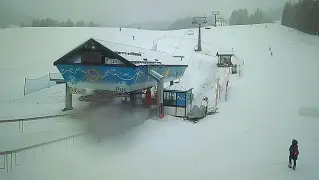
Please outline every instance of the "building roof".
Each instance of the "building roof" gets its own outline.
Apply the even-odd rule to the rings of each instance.
[[[185,89],[183,86],[178,83],[174,83],[174,84],[169,86],[163,89],[166,91],[179,91],[184,92],[189,90],[190,89]]]
[[[63,62],[69,57],[76,53],[82,52],[83,50],[88,44],[94,46],[98,50],[106,54],[111,57],[118,59],[126,65],[131,66],[154,65],[187,65],[187,61],[181,61],[180,59],[176,58],[169,54],[164,52],[154,51],[150,49],[146,49],[144,48],[117,43],[99,39],[95,39],[91,38],[80,45],[71,51],[54,62],[54,65],[56,65]]]
[[[156,65],[162,64],[163,65],[187,65],[187,61],[180,61],[180,59],[176,58],[169,54],[164,52],[154,51],[153,50],[139,47],[122,44],[108,41],[105,40],[95,39],[96,41],[105,47],[106,47],[119,55],[125,59],[133,63],[138,66],[141,65],[147,65],[151,64]]]
[[[224,50],[220,51],[217,51],[216,56],[234,56],[234,54],[232,50]]]
[[[106,47],[95,40],[91,38],[91,39],[88,40],[84,42],[75,48],[71,51],[66,54],[54,62],[54,66],[56,66],[58,64],[62,63],[67,59],[75,54],[83,52],[83,50],[87,48],[88,44],[89,46],[93,45],[95,49],[106,54],[110,57],[116,58],[118,59],[126,65],[129,66],[135,66],[134,64]]]

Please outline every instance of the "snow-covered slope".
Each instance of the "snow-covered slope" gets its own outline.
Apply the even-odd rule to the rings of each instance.
[[[187,88],[195,88],[195,97],[211,96],[210,85],[214,80],[214,75],[216,59],[214,55],[217,50],[233,48],[237,58],[245,62],[241,77],[231,75],[227,101],[222,103],[218,114],[206,118],[196,124],[186,122],[167,116],[162,121],[148,120],[124,133],[107,139],[102,143],[51,155],[35,162],[34,161],[14,169],[12,173],[1,172],[0,176],[15,179],[76,179],[80,180],[95,179],[167,179],[186,179],[190,180],[233,179],[258,180],[269,179],[315,179],[319,178],[317,155],[319,148],[318,118],[309,118],[298,114],[299,107],[319,107],[319,86],[317,82],[318,72],[319,39],[276,24],[269,24],[267,29],[264,25],[221,27],[203,31],[203,53],[192,53],[196,42],[196,32],[194,36],[185,35],[186,30],[164,32],[125,29],[121,32],[117,29],[93,28],[47,28],[13,29],[0,31],[1,61],[7,66],[1,66],[0,79],[5,86],[1,91],[1,106],[8,106],[11,98],[16,100],[11,107],[20,106],[21,101],[31,101],[36,98],[45,100],[64,89],[55,87],[48,91],[44,90],[39,94],[25,98],[21,97],[23,77],[41,76],[49,71],[56,71],[52,64],[55,59],[89,37],[101,38],[151,49],[153,40],[166,36],[158,41],[158,50],[173,53],[178,45],[175,55],[185,55],[190,58],[188,69],[180,83]],[[288,168],[288,149],[293,137],[299,141],[300,154],[296,172]],[[38,111],[36,103],[32,103],[27,106],[35,107],[34,114]],[[15,53],[4,49],[14,49],[22,52]],[[14,114],[1,109],[1,114]],[[270,56],[269,47],[270,45],[274,55]],[[131,40],[134,34],[137,40]],[[48,104],[53,101],[47,100]]]

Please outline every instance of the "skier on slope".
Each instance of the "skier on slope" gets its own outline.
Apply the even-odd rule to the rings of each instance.
[[[288,167],[290,168],[292,167],[292,163],[291,160],[295,161],[294,162],[293,168],[295,171],[296,166],[296,162],[299,154],[298,145],[298,141],[294,139],[293,138],[292,143],[289,149],[290,153],[289,158],[289,163]]]

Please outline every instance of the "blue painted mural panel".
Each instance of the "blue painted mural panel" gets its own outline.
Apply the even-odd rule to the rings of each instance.
[[[82,82],[103,83],[122,84],[131,85],[136,83],[145,81],[146,74],[146,67],[140,67],[135,69],[133,68],[121,67],[99,66],[72,65],[57,65],[58,68],[63,77],[68,83],[75,84]]]
[[[132,90],[133,85],[135,89],[139,86],[135,86],[144,84],[145,86],[150,84],[151,82],[155,82],[147,73],[149,67],[165,77],[165,79],[177,79],[181,77],[186,69],[186,67],[174,66],[162,66],[161,68],[157,67],[152,67],[142,66],[134,68],[126,67],[104,66],[92,65],[90,66],[78,64],[66,65],[59,64],[57,67],[62,75],[65,81],[71,86],[75,86],[79,84],[94,84],[105,85],[101,88],[105,89],[109,89],[106,85],[118,85]],[[115,87],[109,88],[111,89]]]
[[[182,77],[186,69],[186,67],[184,66],[160,66],[162,67],[156,66],[152,66],[154,67],[148,67],[153,70],[154,70],[165,77],[166,78],[177,78],[175,79]]]
[[[183,92],[179,93],[176,93],[177,100],[177,104],[176,105],[180,107],[185,107],[186,105],[186,100],[185,102],[186,96],[186,91],[185,93]]]

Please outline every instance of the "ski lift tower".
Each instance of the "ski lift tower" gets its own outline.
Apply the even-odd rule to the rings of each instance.
[[[201,44],[201,26],[202,24],[206,24],[207,22],[207,17],[193,17],[193,21],[192,24],[198,24],[199,26],[198,38],[198,42],[197,49],[194,50],[196,51],[202,51]]]
[[[225,26],[225,20],[223,16],[221,18],[221,26]]]
[[[215,27],[217,27],[217,15],[220,15],[220,11],[212,11],[212,13],[214,16],[215,23]]]

